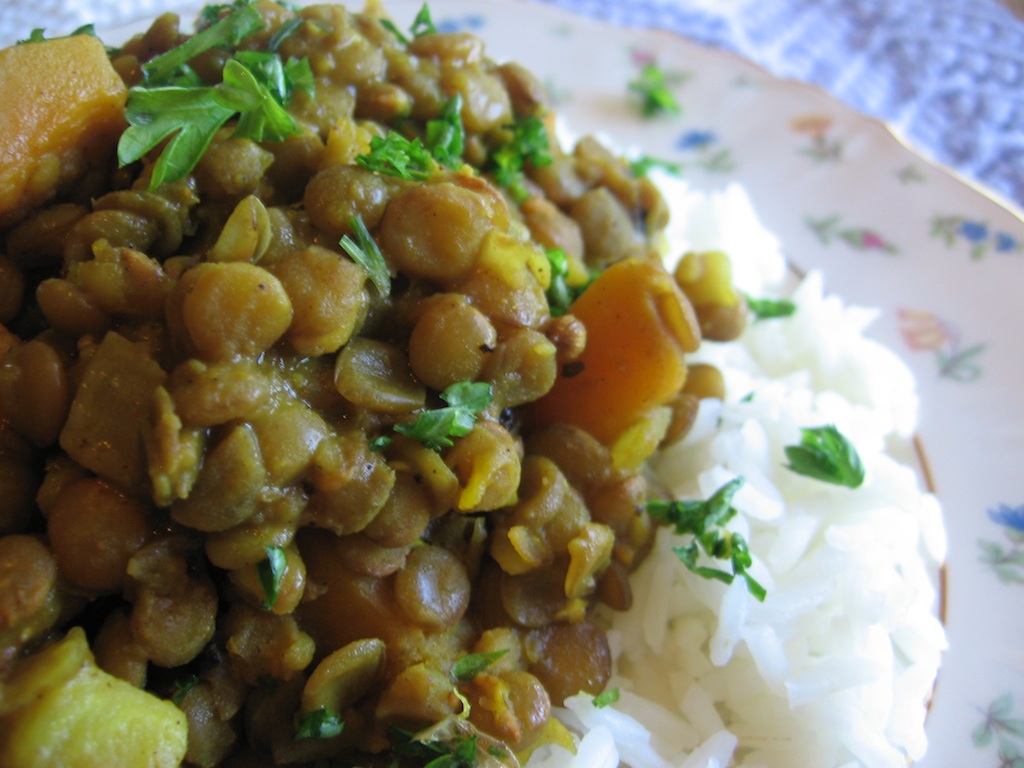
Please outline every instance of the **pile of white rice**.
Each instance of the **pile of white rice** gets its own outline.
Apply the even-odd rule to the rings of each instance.
[[[926,751],[925,716],[946,639],[937,614],[936,572],[946,550],[938,501],[923,490],[917,472],[891,457],[907,444],[915,425],[917,402],[912,375],[895,355],[863,334],[876,313],[843,305],[837,297],[824,295],[821,275],[812,273],[793,289],[776,239],[761,226],[744,191],[738,185],[708,196],[694,192],[677,180],[659,178],[674,213],[670,253],[676,257],[687,249],[723,249],[731,256],[737,287],[753,297],[792,297],[798,307],[793,317],[752,322],[740,340],[725,344],[706,343],[695,358],[715,364],[725,373],[726,401],[705,401],[691,435],[656,459],[655,471],[678,499],[705,499],[736,475],[746,480],[732,501],[739,513],[728,526],[746,537],[755,561],[750,573],[768,590],[763,604],[751,597],[742,578],[729,586],[692,575],[670,549],[689,540],[662,529],[653,553],[633,578],[634,605],[627,613],[606,613],[616,663],[610,686],[621,693],[616,703],[598,708],[589,695],[571,698],[557,715],[582,737],[575,755],[553,746],[533,754],[527,768],[722,768],[732,766],[783,768],[905,767]],[[786,468],[785,446],[799,443],[801,428],[834,424],[855,446],[867,471],[864,485],[853,490],[803,477]]]

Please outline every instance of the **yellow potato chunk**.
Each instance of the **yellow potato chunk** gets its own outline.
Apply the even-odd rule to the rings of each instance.
[[[124,124],[123,110],[126,99],[126,87],[110,64],[103,43],[88,34],[8,47],[0,51],[0,102],[6,106],[0,112],[0,223],[17,218],[18,212],[44,202],[81,173],[92,159],[110,152]]]
[[[104,672],[96,664],[82,630],[76,627],[60,642],[45,649],[23,663],[0,689],[0,765],[30,768],[58,765],[76,768],[177,768],[184,757],[187,745],[187,722],[184,714],[175,706]]]

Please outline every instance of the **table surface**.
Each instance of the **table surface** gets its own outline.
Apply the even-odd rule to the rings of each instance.
[[[1018,209],[1024,209],[1024,19],[1024,0],[820,0],[530,0],[625,25],[668,29],[701,43],[738,52],[779,76],[815,83],[860,112],[880,118],[923,156],[946,166]],[[0,45],[9,45],[39,26],[51,35],[63,34],[91,21],[103,29],[156,14],[168,6],[160,0],[0,0]]]

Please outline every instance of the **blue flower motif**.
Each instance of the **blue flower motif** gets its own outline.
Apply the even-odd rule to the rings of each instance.
[[[676,142],[676,148],[681,150],[698,149],[702,149],[716,142],[717,138],[713,132],[709,131],[691,130],[681,135]]]
[[[988,228],[984,223],[968,220],[964,220],[960,225],[958,229],[959,234],[972,243],[977,243],[982,241],[988,237]]]
[[[1012,252],[1017,250],[1019,246],[1018,240],[1008,233],[1000,232],[995,235],[996,243],[996,250],[1003,253]]]
[[[443,19],[435,24],[437,31],[447,33],[465,31],[478,31],[483,28],[485,24],[485,20],[482,15],[472,14],[456,18]]]
[[[1007,526],[1015,529],[1019,531],[1024,531],[1024,504],[1017,507],[1011,507],[1006,504],[1000,504],[996,510],[992,508],[988,509],[988,517],[998,524]]]

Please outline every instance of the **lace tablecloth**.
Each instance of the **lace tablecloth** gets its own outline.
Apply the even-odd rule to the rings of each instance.
[[[622,24],[669,29],[699,42],[740,52],[777,75],[816,83],[856,109],[886,121],[917,150],[1024,209],[1024,21],[1010,8],[1022,9],[1024,0],[911,0],[533,0]],[[169,3],[153,0],[0,0],[0,44],[7,45],[43,26],[49,34],[65,33],[88,21],[107,27],[158,13]]]

